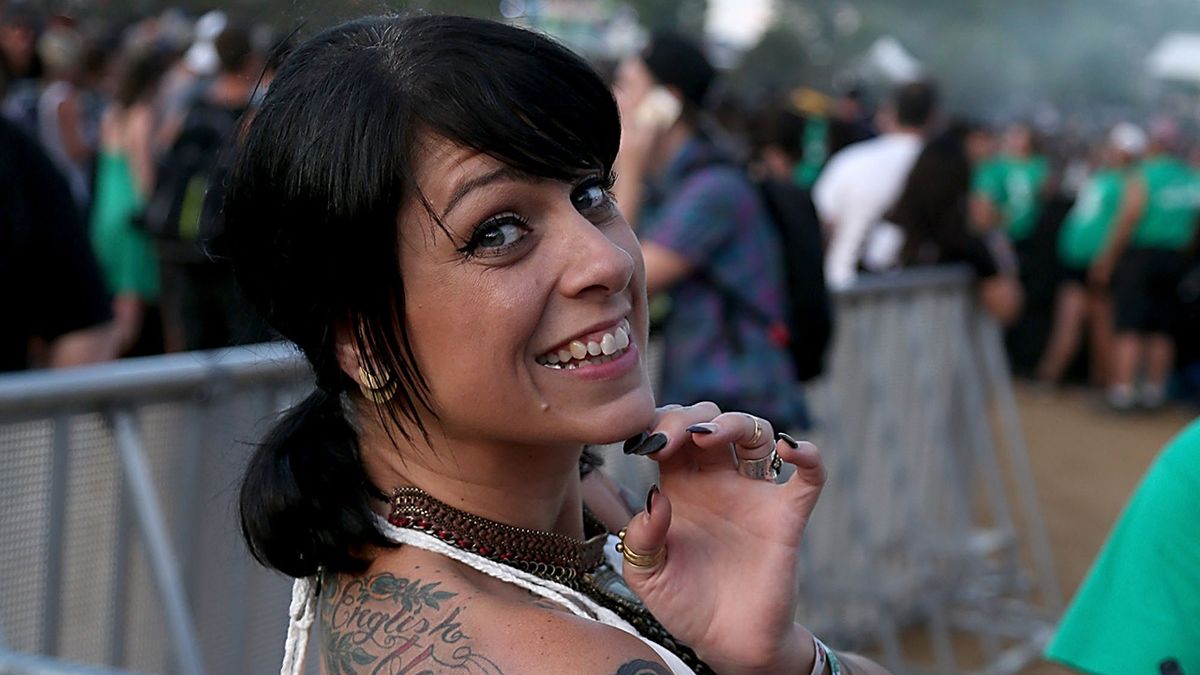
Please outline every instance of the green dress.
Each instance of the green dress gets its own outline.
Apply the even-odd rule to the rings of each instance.
[[[1117,169],[1105,169],[1095,173],[1085,184],[1065,220],[1059,236],[1058,249],[1060,258],[1064,265],[1073,269],[1084,269],[1090,266],[1105,244],[1115,220],[1119,207],[1126,176],[1125,172]]]
[[[1176,437],[1153,463],[1127,505],[1062,620],[1045,656],[1083,672],[1119,675],[1158,675],[1160,662],[1175,658],[1186,675],[1200,673],[1200,421],[1194,422]]]
[[[987,161],[980,166],[973,177],[973,190],[988,197],[1001,212],[1008,235],[1013,242],[1023,241],[1032,235],[1041,212],[1041,189],[1049,173],[1049,166],[1045,158],[1038,156],[1023,158],[1004,156]]]
[[[91,240],[109,292],[114,295],[134,295],[146,302],[153,303],[159,299],[160,285],[158,261],[153,244],[148,235],[134,226],[133,219],[143,207],[144,201],[135,183],[129,161],[124,154],[102,149],[98,157],[96,172],[96,185],[90,227]]]

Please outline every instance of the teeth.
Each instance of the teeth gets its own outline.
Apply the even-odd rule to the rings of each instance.
[[[569,350],[573,359],[584,359],[588,354],[587,346],[582,341],[574,340],[569,345]]]
[[[622,320],[613,332],[604,334],[598,342],[575,340],[569,343],[566,348],[544,355],[538,356],[535,360],[538,364],[559,369],[573,370],[586,365],[595,365],[610,362],[631,345],[630,335],[631,329],[628,320]]]
[[[612,355],[617,350],[616,341],[613,335],[606,333],[601,340],[600,346],[602,353],[606,356]],[[621,332],[619,328],[617,332]]]
[[[622,350],[628,347],[630,343],[630,340],[628,332],[627,323],[625,326],[618,328],[614,337],[614,345],[616,350]]]

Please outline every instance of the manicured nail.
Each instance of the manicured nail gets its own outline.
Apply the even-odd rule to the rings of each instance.
[[[660,432],[656,432],[645,439],[643,443],[631,451],[632,454],[643,456],[650,455],[660,451],[666,446],[668,439],[666,435]]]
[[[647,432],[640,432],[640,433],[630,438],[624,443],[623,450],[624,454],[633,454],[634,450],[644,443],[648,437]]]
[[[686,429],[689,433],[705,435],[715,432],[718,428],[716,424],[712,423],[698,423],[690,426]]]
[[[654,496],[658,494],[660,490],[657,484],[653,484],[647,494],[645,510],[648,517],[651,515],[652,507]]]
[[[796,449],[799,447],[799,442],[783,431],[776,434],[776,440],[782,440],[790,446],[791,448]]]

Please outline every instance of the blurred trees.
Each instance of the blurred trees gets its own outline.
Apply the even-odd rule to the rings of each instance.
[[[1200,30],[1200,3],[1190,0],[940,0],[779,0],[777,23],[747,55],[739,83],[746,87],[761,87],[764,74],[771,73],[778,83],[804,83],[826,90],[853,77],[857,59],[879,36],[893,35],[943,83],[949,105],[989,117],[1027,114],[1040,103],[1051,103],[1068,110],[1097,106],[1126,106],[1146,101],[1154,88],[1145,75],[1145,56],[1164,35],[1173,31]]]

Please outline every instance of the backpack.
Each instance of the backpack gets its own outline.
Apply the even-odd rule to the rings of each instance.
[[[235,134],[243,111],[221,107],[201,100],[189,110],[178,136],[159,163],[155,187],[147,203],[140,223],[147,232],[162,241],[180,244],[198,251],[198,245],[217,237],[222,227],[221,219],[204,208],[206,196],[211,200],[210,190],[223,189],[224,161],[228,159],[225,151]]]
[[[824,372],[824,360],[833,332],[833,317],[823,269],[824,245],[820,221],[808,190],[793,183],[772,179],[753,179],[744,167],[717,158],[691,168],[693,174],[711,166],[736,165],[759,195],[778,236],[783,251],[785,320],[780,321],[744,298],[740,292],[718,280],[701,268],[694,270],[693,276],[710,287],[720,298],[728,313],[740,313],[765,329],[772,343],[788,352],[797,379],[806,383]],[[731,327],[727,337],[736,350],[742,349],[737,334]]]

